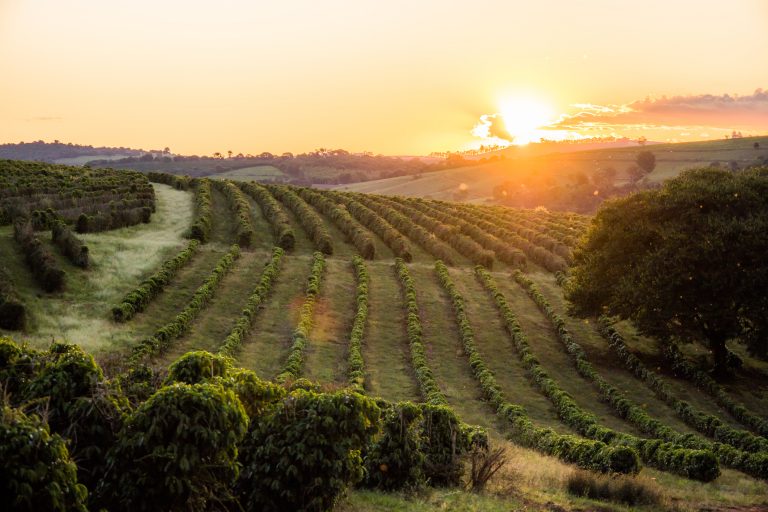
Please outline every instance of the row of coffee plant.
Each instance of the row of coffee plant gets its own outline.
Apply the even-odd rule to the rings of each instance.
[[[716,457],[722,464],[759,478],[768,478],[768,453],[751,453],[723,443],[709,441],[696,435],[680,433],[649,415],[644,408],[630,399],[626,395],[606,381],[594,368],[589,361],[582,347],[576,343],[566,327],[563,319],[554,310],[532,281],[517,270],[514,274],[515,280],[521,285],[551,323],[559,340],[567,353],[573,360],[579,374],[587,380],[593,383],[605,401],[611,405],[619,416],[625,419],[644,433],[654,438],[693,450],[698,450]]]
[[[36,234],[30,221],[19,219],[14,224],[14,238],[23,252],[26,264],[40,286],[47,292],[61,291],[65,284],[65,271],[61,269],[53,254],[39,238]]]
[[[175,316],[172,320],[161,327],[150,337],[143,340],[134,347],[130,359],[130,363],[139,363],[147,358],[161,354],[169,348],[174,340],[186,333],[192,322],[207,305],[214,294],[223,277],[229,272],[240,255],[240,247],[234,244],[230,249],[218,262],[204,282],[196,291],[193,296],[181,312]]]
[[[329,197],[347,209],[352,216],[374,233],[382,240],[387,247],[391,249],[395,257],[399,257],[408,262],[412,261],[412,256],[410,247],[407,239],[394,227],[384,218],[371,209],[360,202],[354,199],[350,195],[329,191],[324,191],[323,194]]]
[[[364,392],[365,378],[365,366],[362,354],[362,346],[366,330],[368,314],[369,289],[370,277],[365,263],[362,257],[356,255],[352,259],[356,281],[356,310],[350,333],[348,353],[348,364],[347,375],[350,388],[358,392]]]
[[[335,202],[319,193],[307,188],[299,188],[295,190],[305,201],[321,212],[327,217],[341,230],[363,258],[371,260],[375,258],[375,246],[373,237],[346,209]]]
[[[429,365],[426,354],[421,321],[414,283],[406,265],[402,259],[396,258],[395,263],[395,270],[401,286],[401,290],[406,310],[406,330],[409,343],[411,358],[411,363],[417,379],[424,402],[431,405],[447,405],[447,400],[440,389]]]
[[[482,229],[475,223],[458,218],[448,207],[438,208],[442,205],[435,201],[429,201],[421,199],[409,199],[406,203],[423,213],[433,217],[444,224],[454,226],[462,233],[475,241],[484,248],[492,252],[496,259],[512,266],[526,268],[527,259],[523,252],[505,241]],[[475,263],[480,264],[480,262],[474,261]]]
[[[294,213],[298,221],[307,233],[317,250],[327,255],[333,254],[333,241],[320,215],[299,196],[293,191],[287,187],[281,186],[271,185],[267,187],[272,195],[274,196]]]
[[[714,379],[695,365],[687,360],[675,344],[666,344],[662,350],[663,356],[670,366],[675,375],[687,379],[693,383],[701,390],[711,396],[716,403],[743,424],[764,437],[768,437],[768,421],[750,411],[747,407],[733,399]]]
[[[211,233],[212,217],[212,202],[211,181],[205,178],[196,181],[194,193],[194,202],[195,214],[192,224],[187,233],[187,237],[205,243],[209,241]]]
[[[451,210],[456,216],[475,225],[482,230],[493,235],[519,249],[526,255],[529,260],[552,272],[567,269],[567,263],[560,257],[547,249],[524,237],[518,233],[503,226],[494,215],[486,212],[481,208],[468,205],[455,205]]]
[[[464,299],[454,284],[445,265],[438,260],[435,267],[439,280],[451,300],[461,342],[471,370],[481,389],[484,397],[496,411],[497,415],[507,421],[511,425],[510,437],[516,443],[559,458],[564,461],[589,470],[613,473],[637,473],[640,468],[639,458],[635,450],[622,446],[611,446],[600,441],[564,434],[560,434],[549,428],[536,426],[522,406],[509,402],[497,382],[493,372],[484,361],[476,345],[474,333],[467,314]]]
[[[556,381],[551,378],[531,350],[530,345],[516,317],[503,294],[498,288],[491,274],[481,267],[476,267],[476,275],[493,300],[520,359],[539,391],[550,400],[562,421],[573,428],[583,436],[610,444],[624,445],[635,449],[642,460],[648,465],[693,479],[703,481],[711,481],[718,477],[720,473],[718,460],[711,451],[692,449],[658,439],[645,439],[610,429],[600,424],[595,416],[582,409],[570,395],[562,389]]]
[[[627,369],[647,385],[659,399],[663,401],[673,409],[678,416],[690,426],[719,442],[750,452],[768,452],[768,440],[744,430],[734,429],[715,416],[702,411],[698,409],[688,402],[677,398],[675,393],[662,377],[648,367],[636,356],[629,349],[623,337],[611,324],[607,317],[600,317],[598,321],[598,330],[608,343],[610,347]]]
[[[242,247],[248,248],[253,244],[256,238],[256,232],[251,214],[251,208],[250,203],[244,193],[232,182],[225,180],[215,180],[214,182],[218,190],[224,194],[229,204],[230,210],[235,214],[235,223],[236,231],[235,235],[236,243]]]
[[[5,462],[0,491],[14,510],[76,511],[107,510],[118,512],[138,510],[261,510],[330,511],[348,489],[356,485],[387,489],[415,489],[429,481],[434,485],[460,485],[469,451],[489,449],[485,431],[463,424],[448,408],[405,403],[392,404],[345,390],[322,394],[314,384],[301,380],[286,388],[260,379],[252,371],[233,368],[230,358],[193,351],[173,362],[164,380],[155,379],[152,372],[123,374],[110,381],[91,356],[75,345],[54,344],[44,352],[0,338],[0,374],[10,390],[0,412],[0,458]]]
[[[180,269],[187,265],[199,248],[199,241],[195,239],[190,241],[186,246],[173,257],[165,261],[157,272],[140,283],[137,287],[126,294],[118,305],[112,308],[113,319],[118,322],[128,321],[138,313],[144,311],[151,301],[162,292],[164,288],[168,285]]]
[[[313,323],[315,306],[320,292],[326,262],[322,252],[316,251],[313,255],[311,272],[307,282],[305,297],[300,310],[298,324],[292,335],[290,349],[285,363],[281,371],[276,377],[276,381],[283,383],[289,380],[297,379],[301,376],[304,365],[304,353],[309,343],[309,338]]]
[[[482,265],[488,268],[492,268],[495,254],[488,250],[471,238],[463,234],[455,225],[447,224],[430,214],[424,213],[410,206],[403,200],[391,199],[380,196],[375,199],[387,206],[394,208],[407,217],[414,223],[418,224],[443,241],[474,264]]]
[[[280,247],[286,250],[292,250],[295,244],[295,234],[288,215],[280,204],[265,187],[254,182],[242,182],[238,184],[243,191],[256,201],[265,217],[269,223],[275,238],[275,244]]]
[[[189,190],[193,185],[195,180],[187,176],[173,174],[160,172],[151,171],[145,174],[150,182],[160,183],[168,185],[178,190]]]
[[[453,264],[452,250],[448,245],[439,240],[425,228],[415,223],[410,219],[390,206],[381,203],[374,199],[374,196],[363,194],[352,196],[359,202],[382,217],[392,226],[421,247],[428,253],[437,259],[441,259],[450,265]]]
[[[219,350],[220,354],[227,356],[234,357],[241,346],[244,339],[251,330],[256,314],[261,308],[271,292],[274,282],[280,273],[282,257],[285,251],[279,247],[273,247],[271,258],[260,275],[258,283],[251,293],[242,311],[240,316]]]
[[[90,259],[88,246],[79,238],[74,234],[70,228],[63,221],[58,221],[52,227],[52,241],[60,250],[65,257],[76,266],[86,269],[90,266]]]
[[[5,267],[0,266],[0,328],[8,330],[21,330],[25,328],[27,321],[27,309],[23,301],[19,295],[13,282],[10,274]]]

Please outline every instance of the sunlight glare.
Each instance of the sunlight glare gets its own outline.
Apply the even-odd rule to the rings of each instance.
[[[533,142],[538,142],[552,132],[539,129],[552,123],[555,118],[555,113],[551,106],[537,99],[520,97],[503,100],[500,106],[500,112],[504,121],[505,128],[513,138],[512,143],[516,145],[523,145]]]

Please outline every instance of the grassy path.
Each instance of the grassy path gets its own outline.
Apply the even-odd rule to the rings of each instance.
[[[236,233],[236,227],[233,214],[229,207],[227,199],[221,192],[214,187],[211,187],[212,210],[211,223],[211,235],[208,245],[214,248],[219,248],[223,251],[228,250],[229,246],[235,241]]]
[[[206,350],[212,352],[216,352],[231,330],[248,298],[252,290],[257,283],[264,265],[269,261],[270,253],[259,252],[243,252],[233,268],[222,280],[214,296],[198,318],[193,322],[190,330],[183,338],[176,340],[171,348],[160,359],[163,364],[168,364],[190,350]]]
[[[368,394],[395,401],[407,400],[420,401],[420,395],[410,362],[410,355],[405,330],[405,313],[399,285],[392,263],[369,263],[370,282],[368,332],[365,338],[362,351],[366,367],[366,387]]]
[[[566,313],[566,305],[561,291],[551,276],[542,274],[528,275],[535,281],[541,292],[564,320],[575,341],[585,350],[590,361],[603,378],[611,384],[622,390],[633,400],[646,406],[649,413],[671,427],[682,432],[696,432],[692,428],[685,424],[667,404],[657,398],[649,388],[629,371],[625,369],[622,363],[590,322],[570,317]],[[740,428],[738,424],[726,413],[718,408],[714,401],[691,385],[682,387],[679,381],[675,386],[679,398],[687,401],[703,411],[717,416],[727,424]]]
[[[474,330],[477,347],[487,365],[494,373],[498,383],[508,400],[525,408],[529,416],[540,425],[550,427],[561,433],[571,433],[571,429],[560,421],[550,402],[534,388],[520,362],[492,300],[477,281],[472,271],[468,269],[449,269],[450,275],[458,291],[465,297],[467,313]]]
[[[313,327],[309,344],[305,353],[305,361],[304,376],[315,381],[342,384],[346,383],[347,353],[349,336],[353,318],[355,314],[355,282],[354,271],[350,259],[326,258],[326,267],[319,299],[315,306]]]
[[[525,291],[506,274],[495,274],[495,278],[500,290],[504,293],[512,309],[517,316],[523,331],[527,336],[533,352],[547,371],[567,393],[573,397],[579,406],[595,415],[600,423],[612,429],[644,437],[633,426],[615,415],[612,407],[602,401],[595,389],[578,374],[570,358],[563,348],[548,320],[538,309],[536,305],[527,295]]]
[[[53,338],[78,344],[92,352],[110,351],[130,345],[136,337],[129,326],[118,325],[111,321],[110,309],[125,293],[132,289],[143,279],[152,274],[163,261],[177,252],[186,243],[182,236],[191,221],[193,211],[192,194],[161,184],[154,184],[157,201],[157,209],[149,224],[141,224],[106,232],[80,235],[88,246],[93,263],[92,268],[86,271],[67,264],[67,282],[65,292],[53,295],[43,294],[33,280],[13,239],[11,227],[0,227],[0,262],[10,270],[20,294],[30,310],[31,320],[27,333],[13,333],[16,340],[29,342],[32,346],[43,348],[48,346]],[[42,239],[49,238],[51,233],[39,233]]]
[[[311,263],[311,256],[293,256],[287,255],[283,257],[282,268],[271,295],[263,309],[256,317],[249,335],[243,341],[241,351],[237,358],[239,365],[255,371],[262,378],[270,379],[276,375],[284,362],[291,335],[297,324],[299,311],[303,300]]]
[[[496,416],[492,408],[483,400],[480,388],[472,373],[461,345],[452,304],[439,282],[433,266],[425,265],[410,265],[409,270],[414,281],[421,318],[428,362],[442,391],[450,405],[465,422],[499,430],[504,428],[503,424]]]

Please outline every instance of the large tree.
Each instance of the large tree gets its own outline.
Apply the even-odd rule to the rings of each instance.
[[[746,343],[752,353],[764,356],[768,348],[768,211],[768,167],[737,174],[709,168],[687,171],[667,182],[661,189],[637,193],[624,198],[604,203],[594,219],[586,239],[575,252],[571,278],[566,288],[566,295],[574,312],[581,315],[609,314],[632,320],[642,333],[659,338],[663,342],[700,342],[710,347],[715,358],[715,373],[721,376],[726,373],[727,341],[735,338]]]

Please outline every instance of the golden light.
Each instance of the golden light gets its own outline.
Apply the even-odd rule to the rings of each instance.
[[[500,112],[506,129],[513,138],[512,143],[516,145],[523,145],[533,142],[537,142],[544,138],[550,138],[551,131],[539,129],[552,123],[555,118],[554,110],[548,104],[533,98],[512,98],[501,101]]]

